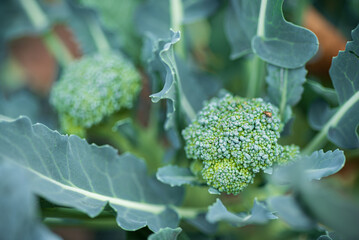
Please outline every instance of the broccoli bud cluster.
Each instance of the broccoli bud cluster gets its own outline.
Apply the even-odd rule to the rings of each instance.
[[[222,192],[237,194],[254,181],[255,174],[271,166],[275,163],[284,163],[299,153],[298,147],[294,146],[283,147],[277,143],[282,128],[277,108],[271,104],[264,102],[261,98],[253,99],[248,99],[237,97],[228,94],[222,98],[215,98],[205,104],[204,108],[197,114],[197,117],[182,133],[186,143],[185,149],[187,157],[202,162],[202,167],[201,171],[203,179],[211,186]]]
[[[52,89],[50,101],[59,113],[60,121],[62,127],[65,132],[83,136],[86,128],[98,123],[104,118],[123,108],[131,108],[141,86],[141,79],[139,74],[133,65],[126,59],[120,55],[112,53],[98,53],[94,55],[84,57],[77,61],[75,61],[65,68],[62,76]]]

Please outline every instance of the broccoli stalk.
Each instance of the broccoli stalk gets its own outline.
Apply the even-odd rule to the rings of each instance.
[[[282,146],[277,143],[282,127],[279,116],[278,109],[270,103],[266,103],[260,98],[252,99],[248,99],[237,97],[228,94],[222,98],[215,98],[205,104],[204,108],[198,113],[196,118],[182,133],[186,143],[185,149],[187,157],[194,160],[196,167],[191,167],[200,171],[202,176],[209,186],[216,188],[221,192],[225,192],[231,194],[237,194],[251,183],[257,173],[270,167],[274,164],[283,164],[296,157],[299,153],[299,148],[293,145],[289,146]],[[198,168],[198,162],[202,163],[202,167]]]

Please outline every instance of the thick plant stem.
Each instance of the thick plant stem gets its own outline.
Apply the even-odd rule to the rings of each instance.
[[[266,13],[267,3],[268,0],[261,0],[260,10],[258,22],[257,27],[257,36],[262,37],[265,35],[265,17]]]
[[[181,33],[181,40],[174,46],[176,54],[182,59],[186,59],[186,54],[184,42],[183,37],[183,27],[182,23],[183,19],[183,9],[182,0],[170,0],[170,6],[171,24],[171,28],[175,31],[180,31]]]
[[[101,27],[93,18],[88,18],[87,23],[88,21],[88,26],[92,37],[94,41],[99,52],[109,52],[111,49],[111,47],[106,36]]]
[[[256,54],[251,61],[250,70],[250,77],[249,82],[247,88],[247,92],[246,96],[249,98],[259,97],[260,96],[264,86],[264,73],[265,61],[261,60]],[[259,15],[257,27],[257,36],[262,37],[265,35],[265,19],[267,4],[267,0],[262,0],[261,2]]]
[[[350,108],[359,101],[359,92],[355,94],[343,104],[322,129],[315,137],[307,146],[302,152],[303,154],[307,155],[311,154],[314,151],[324,146],[327,140],[327,136],[328,132],[331,127],[335,127]]]
[[[62,66],[66,65],[74,59],[64,44],[59,38],[54,31],[50,29],[46,31],[42,34],[42,38],[47,48]],[[47,17],[38,4],[36,0],[20,0],[20,4],[30,20],[33,25],[37,31],[43,31],[49,26],[49,22]]]
[[[264,74],[265,62],[258,57],[255,54],[251,60],[249,70],[250,68],[250,78],[248,83],[247,88],[246,96],[249,98],[260,97],[261,94],[264,86]]]

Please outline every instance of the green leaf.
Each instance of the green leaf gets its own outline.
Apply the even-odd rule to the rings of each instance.
[[[197,183],[197,179],[189,169],[177,166],[171,165],[169,165],[158,169],[157,173],[156,174],[157,179],[162,182],[168,184],[172,186],[180,186],[184,184],[189,184],[193,185]]]
[[[270,1],[266,0],[245,1],[237,0],[232,0],[228,10],[226,22],[226,32],[232,46],[232,58],[236,58],[252,52],[256,53],[259,57],[270,64],[285,68],[296,68],[303,67],[307,61],[313,57],[318,48],[318,41],[315,35],[310,31],[306,29],[288,22],[283,18],[282,8],[283,0],[274,0]]]
[[[187,222],[194,226],[202,232],[203,232],[209,235],[212,234],[213,234],[217,231],[218,227],[218,224],[216,223],[212,223],[208,222],[206,218],[206,214],[202,213],[196,216],[196,218],[192,219],[188,219]]]
[[[261,0],[253,0],[249,1],[237,0],[231,0],[229,4],[228,4],[225,21],[225,32],[229,42],[231,46],[231,59],[236,59],[253,52],[252,50],[251,43],[252,39],[256,34],[257,29],[259,12]]]
[[[138,140],[137,137],[139,133],[135,127],[131,118],[124,118],[126,119],[122,119],[116,122],[112,129],[113,131],[117,131],[118,132],[129,140],[133,145],[137,145],[138,144]]]
[[[103,25],[98,14],[94,10],[89,8],[83,7],[71,1],[67,1],[67,7],[69,11],[68,17],[64,20],[68,25],[72,31],[83,53],[88,54],[100,51],[106,50],[107,44],[114,49],[118,48],[120,41],[119,36],[113,34],[106,29]]]
[[[57,120],[55,115],[51,108],[48,104],[41,101],[35,94],[23,89],[23,90],[15,92],[11,94],[2,94],[0,91],[0,114],[12,118],[16,118],[21,115],[25,115],[32,119],[35,122],[47,123],[45,124],[55,128]]]
[[[272,219],[277,219],[277,217],[270,212],[264,205],[256,200],[255,199],[254,204],[250,214],[246,213],[235,214],[228,211],[219,198],[215,203],[209,207],[209,210],[205,218],[211,223],[213,223],[221,221],[225,221],[235,226],[241,227],[246,225],[253,224],[263,224],[267,222]]]
[[[300,184],[304,179],[307,181],[316,180],[320,180],[321,178],[329,176],[338,172],[344,166],[345,162],[345,157],[343,151],[336,149],[338,150],[333,151],[329,151],[325,152],[322,150],[314,152],[309,156],[301,156],[292,163],[281,167],[274,168],[273,176],[275,181],[279,183],[287,183]]]
[[[166,41],[159,40],[159,56],[161,60],[165,66],[166,70],[166,75],[164,84],[163,88],[160,92],[150,95],[151,100],[155,103],[163,99],[168,99],[167,106],[167,120],[165,125],[165,129],[168,129],[176,125],[176,121],[174,117],[174,112],[176,111],[176,107],[178,98],[179,90],[178,86],[179,82],[179,77],[173,50],[173,45],[180,40],[180,33],[171,31],[171,38]]]
[[[219,6],[219,1],[217,0],[184,0],[183,3],[184,12],[183,21],[184,24],[188,24],[205,18],[211,15],[216,11]]]
[[[277,106],[280,110],[281,118],[286,122],[289,120],[291,111],[288,111],[288,108],[294,106],[300,99],[303,92],[303,85],[306,79],[305,77],[307,73],[304,67],[299,68],[295,69],[290,69],[282,68],[272,65],[268,64],[267,66],[268,74],[266,78],[268,85],[268,95],[270,102]]]
[[[330,109],[330,106],[323,100],[318,100],[311,104],[311,105],[309,109],[308,117],[309,123],[312,128],[316,130],[321,130],[332,116],[336,113],[337,109]]]
[[[316,224],[311,218],[306,215],[302,209],[295,200],[293,196],[290,195],[286,196],[282,196],[272,197],[267,200],[271,208],[276,214],[279,218],[290,225],[293,229],[298,230],[309,230],[315,228]]]
[[[324,152],[323,150],[317,151],[308,157],[303,157],[303,162],[306,166],[305,173],[307,180],[319,180],[324,177],[332,175],[336,173],[344,167],[345,161],[344,151],[338,150]]]
[[[306,62],[310,60],[314,55],[317,52],[319,43],[315,35],[310,31],[304,28],[288,22],[284,19],[282,10],[283,0],[270,1],[266,0],[262,0],[257,31],[257,35],[252,40],[252,49],[262,59],[274,65],[286,68],[296,68],[304,66]]]
[[[33,119],[39,120],[40,110],[40,101],[32,94],[26,91],[20,91],[16,93],[6,96],[0,92],[0,114],[4,115],[11,118],[16,118],[21,115],[25,115],[29,116]]]
[[[169,228],[165,228],[161,229],[156,233],[151,234],[148,238],[148,240],[176,240],[183,229],[179,228],[179,227],[174,229]]]
[[[137,8],[141,1],[139,0],[130,0],[132,1],[120,0],[116,1],[110,0],[104,0],[100,1],[94,0],[80,0],[80,3],[84,6],[89,7],[93,9],[98,13],[100,21],[107,29],[115,34],[117,38],[117,44],[121,45],[121,50],[130,55],[132,59],[137,58],[140,54],[140,48],[141,44],[140,40],[135,32],[134,19],[134,14]],[[76,28],[77,32],[82,30],[80,28]],[[75,34],[78,35],[78,34],[75,30]],[[76,10],[79,11],[80,9]]]
[[[165,125],[166,130],[173,129],[175,133],[173,134],[177,135],[177,141],[179,144],[178,127],[178,122],[182,115],[179,113],[183,113],[187,115],[187,120],[193,119],[196,113],[195,112],[187,98],[187,97],[183,90],[182,85],[173,50],[173,45],[180,40],[180,32],[173,32],[171,29],[171,38],[164,40],[154,41],[152,53],[152,57],[148,61],[149,66],[151,71],[158,68],[159,61],[165,66],[166,72],[164,83],[162,90],[154,94],[150,95],[152,101],[156,103],[162,99],[167,99],[167,119]],[[180,109],[176,117],[175,114],[177,107]],[[163,71],[160,70],[160,71],[163,77]]]
[[[336,112],[328,120],[316,137],[308,145],[304,151],[307,154],[323,146],[326,138],[341,148],[359,148],[359,142],[358,130],[359,122],[359,59],[359,24],[352,32],[353,41],[347,43],[345,51],[340,51],[337,57],[333,58],[331,67],[329,72],[335,89],[336,90],[340,106],[338,107]]]
[[[0,38],[4,38],[7,41],[11,40],[15,38],[30,34],[38,33],[47,29],[48,25],[47,19],[43,19],[42,16],[38,17],[38,22],[40,22],[40,28],[38,29],[34,25],[30,23],[30,19],[26,13],[23,9],[20,1],[6,0],[2,2],[2,6],[0,9]]]
[[[329,122],[329,126],[328,139],[340,147],[347,148],[359,148],[359,139],[357,130],[359,123],[359,115],[357,114],[359,110],[359,24],[352,32],[353,41],[347,43],[345,51],[339,52],[338,56],[333,58],[332,64],[329,72],[335,89],[338,95],[339,103],[341,105],[337,112]]]
[[[150,33],[157,38],[169,38],[170,21],[169,6],[169,1],[165,0],[147,0],[142,3],[137,9],[135,13],[135,25],[138,33],[142,35],[146,35],[146,33]]]
[[[301,199],[304,204],[304,208],[312,214],[310,215],[321,223],[343,236],[343,239],[356,239],[359,235],[359,229],[357,226],[359,219],[359,205],[354,199],[344,194],[342,190],[337,191],[322,184],[316,183],[306,183],[301,186],[300,191],[300,195]]]
[[[307,83],[311,89],[325,100],[329,102],[330,104],[335,106],[338,105],[338,97],[336,92],[334,89],[325,87],[321,85],[321,84],[317,82],[312,80],[308,80]]]
[[[90,145],[84,140],[74,135],[68,136],[61,135],[41,124],[31,125],[29,118],[20,118],[11,122],[0,122],[0,158],[16,163],[21,169],[25,169],[29,174],[30,178],[29,183],[32,191],[53,203],[76,208],[93,217],[97,216],[107,204],[117,213],[116,219],[119,226],[126,230],[135,230],[147,226],[155,232],[164,227],[176,227],[178,223],[178,215],[171,205],[176,205],[180,203],[182,198],[182,189],[168,187],[147,176],[145,163],[131,154],[118,155],[116,150],[108,146],[99,147],[95,145]]]
[[[0,160],[0,175],[2,179],[0,182],[0,212],[1,210],[0,219],[0,239],[15,240],[23,239],[50,240],[60,239],[49,231],[46,227],[41,224],[40,219],[37,214],[38,210],[36,199],[30,189],[27,173],[16,166],[8,162]]]

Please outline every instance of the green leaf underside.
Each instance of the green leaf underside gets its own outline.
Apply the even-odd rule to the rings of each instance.
[[[148,240],[176,240],[181,232],[182,230],[181,228],[177,228],[173,229],[169,228],[164,228],[162,229],[161,229],[156,233],[151,234],[148,238]]]
[[[29,187],[26,173],[13,164],[5,161],[0,160],[0,175],[2,179],[0,182],[0,207],[1,214],[0,215],[0,239],[14,240],[23,239],[52,240],[60,239],[49,231],[42,225],[38,216],[37,215],[37,204],[36,199]]]
[[[279,196],[268,199],[269,204],[272,210],[275,211],[277,216],[282,220],[289,224],[293,228],[299,230],[309,230],[315,228],[315,222],[306,215],[305,215],[303,211],[297,203],[293,196],[289,195],[287,196]]]
[[[22,117],[12,122],[0,122],[0,159],[8,160],[15,163],[29,173],[32,191],[48,200],[57,204],[77,208],[92,217],[97,216],[103,209],[107,203],[117,212],[116,222],[125,230],[134,230],[147,226],[155,232],[164,227],[176,227],[178,223],[178,215],[169,205],[179,204],[182,198],[182,193],[181,189],[166,186],[151,178],[147,177],[146,168],[144,162],[129,154],[118,155],[115,149],[108,146],[99,147],[95,145],[90,145],[85,141],[74,135],[68,136],[61,135],[41,124],[31,125],[30,119]]]
[[[287,69],[268,64],[267,66],[268,74],[266,78],[268,85],[268,96],[271,102],[279,108],[282,119],[288,120],[290,117],[286,110],[288,106],[294,106],[300,99],[302,93],[304,89],[303,86],[307,72],[304,67],[299,68],[295,69]]]
[[[240,227],[251,224],[262,224],[266,223],[270,220],[278,218],[270,212],[264,205],[256,200],[255,199],[254,204],[250,214],[246,213],[235,214],[228,211],[219,198],[215,203],[209,207],[209,210],[205,218],[211,223],[213,223],[221,221],[225,221],[235,226],[240,226]]]
[[[335,89],[338,95],[339,103],[341,105],[337,112],[328,124],[329,129],[328,138],[337,145],[344,148],[359,148],[359,139],[357,130],[359,123],[359,44],[359,24],[352,32],[353,41],[347,43],[345,51],[339,52],[338,56],[333,58],[332,64],[329,72]]]
[[[158,180],[164,183],[168,184],[172,186],[180,186],[184,184],[190,184],[192,185],[197,183],[197,179],[188,168],[185,168],[177,166],[173,166],[169,165],[158,169],[156,176]]]
[[[246,1],[232,0],[228,10],[226,24],[226,32],[232,47],[232,52],[231,57],[236,58],[252,52],[256,53],[260,58],[269,63],[284,68],[296,68],[304,66],[306,62],[314,56],[318,49],[318,42],[316,36],[310,31],[306,29],[288,22],[284,19],[282,11],[283,0],[275,0],[271,1],[265,0]]]
[[[336,232],[345,239],[356,239],[359,235],[358,220],[359,222],[359,206],[356,200],[344,194],[342,190],[335,190],[317,182],[315,183],[311,183],[301,184],[300,191],[301,200],[303,200],[306,210],[310,212],[313,217],[323,224]]]
[[[281,167],[275,168],[273,176],[276,182],[281,183],[292,183],[296,184],[302,181],[303,178],[308,181],[315,180],[320,180],[321,178],[329,176],[336,173],[344,166],[345,162],[345,157],[343,151],[336,149],[338,150],[333,151],[329,151],[325,152],[322,150],[314,152],[309,156],[302,156],[297,159],[294,163]]]

